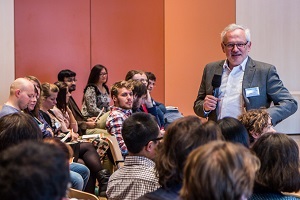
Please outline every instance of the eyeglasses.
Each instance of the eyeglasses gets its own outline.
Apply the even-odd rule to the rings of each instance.
[[[152,139],[147,142],[145,146],[147,146],[147,144],[151,141],[155,141],[153,142],[159,141],[163,139],[163,137],[159,137]]]
[[[108,75],[108,73],[101,73],[98,75],[103,76]]]
[[[224,42],[223,44],[226,48],[230,50],[234,49],[235,45],[238,49],[245,48],[248,43],[248,41],[245,43],[236,43],[238,44],[230,43],[226,44]]]

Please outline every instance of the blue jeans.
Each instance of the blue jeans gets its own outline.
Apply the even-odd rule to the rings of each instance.
[[[90,170],[84,165],[77,163],[74,162],[70,164],[70,174],[71,188],[73,188],[79,190],[84,190],[85,188],[90,175]]]

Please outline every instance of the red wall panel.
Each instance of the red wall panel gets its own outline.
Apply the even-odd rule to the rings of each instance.
[[[164,102],[164,1],[158,0],[121,0],[117,1],[97,0],[92,0],[91,15],[91,61],[93,65],[98,63],[106,66],[109,71],[109,85],[117,81],[124,79],[128,70],[135,69],[153,72],[157,77],[157,86],[153,92],[153,96],[157,101]]]
[[[156,100],[164,102],[164,6],[164,2],[160,0],[150,0],[146,1],[134,0],[125,1],[123,0],[114,1],[96,0],[26,0],[15,0],[15,41],[16,77],[28,75],[33,75],[39,78],[43,82],[47,81],[54,83],[57,79],[57,73],[62,69],[69,68],[77,73],[77,90],[73,95],[75,99],[80,105],[84,87],[88,78],[89,73],[92,66],[99,63],[105,65],[109,71],[109,85],[119,80],[124,79],[126,72],[132,69],[139,69],[154,72],[157,76],[157,87],[154,91],[153,95]]]
[[[78,84],[78,91],[73,94],[78,103],[81,101],[83,88],[86,82],[87,77],[89,73],[90,61],[90,0],[27,0],[15,0],[15,59],[16,77],[20,77],[28,75],[33,75],[39,78],[41,82],[53,82],[57,81],[57,74],[61,69],[69,68],[77,72]]]

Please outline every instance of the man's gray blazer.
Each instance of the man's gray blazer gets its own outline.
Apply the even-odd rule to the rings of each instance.
[[[272,124],[275,125],[296,112],[298,107],[295,100],[289,92],[284,86],[277,73],[275,66],[257,61],[253,60],[249,57],[246,65],[243,79],[242,88],[244,103],[246,110],[262,108],[263,107],[267,108],[268,112],[272,119]],[[211,95],[213,91],[212,82],[213,77],[215,74],[222,75],[224,60],[207,64],[204,70],[201,83],[196,101],[194,103],[194,111],[199,117],[204,117],[203,105],[204,99],[206,95]],[[251,97],[246,97],[245,89],[250,88],[254,88],[258,86],[260,95]],[[209,119],[215,121],[217,120],[216,109],[209,114]],[[272,101],[274,105],[270,107]]]

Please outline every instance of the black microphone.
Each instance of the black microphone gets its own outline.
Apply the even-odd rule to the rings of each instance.
[[[221,84],[221,75],[215,74],[214,75],[212,81],[213,91],[213,95],[214,97],[218,97],[219,88]]]

